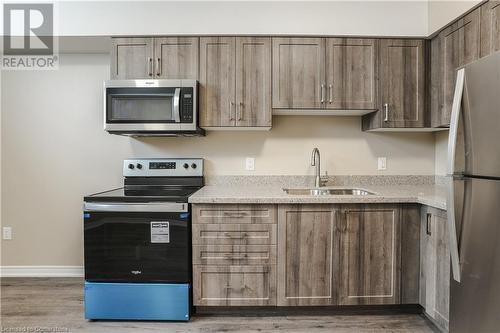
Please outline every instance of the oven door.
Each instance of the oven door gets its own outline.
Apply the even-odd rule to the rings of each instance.
[[[118,86],[120,82],[113,82],[104,87],[105,129],[109,131],[179,131],[181,128],[181,90],[180,85],[173,87],[153,86],[155,87],[141,86],[128,86],[125,82],[123,86]]]
[[[152,203],[146,204],[124,203],[85,203],[84,216],[84,248],[85,280],[95,282],[150,282],[187,283],[191,282],[190,259],[190,219],[187,203]]]

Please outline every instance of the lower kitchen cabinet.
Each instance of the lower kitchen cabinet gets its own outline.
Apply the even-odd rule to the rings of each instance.
[[[378,204],[333,205],[280,205],[278,211],[278,305],[361,305],[384,304],[419,304],[419,238],[420,211],[418,205]]]
[[[269,306],[276,305],[276,272],[275,265],[237,266],[213,266],[195,265],[193,271],[193,279],[194,283],[193,292],[193,304],[201,306]]]
[[[337,220],[339,207],[331,205],[284,205],[279,207],[278,220],[278,305],[288,306],[295,305],[325,305],[336,304],[336,298],[335,293],[337,289],[334,284],[334,268],[339,266],[333,262],[337,251],[338,242],[335,241]]]
[[[276,245],[193,245],[192,259],[193,265],[252,265],[257,264],[262,265],[267,264],[271,264],[275,265],[277,261],[277,250]]]
[[[356,205],[343,209],[343,217],[339,227],[340,239],[340,259],[339,304],[344,305],[390,304],[400,304],[400,265],[401,261],[400,242],[400,211],[398,206],[375,205]]]
[[[193,205],[193,284],[194,306],[254,306],[267,305],[290,306],[366,305],[391,304],[419,304],[420,264],[420,206],[408,204],[285,204],[278,205]],[[253,224],[250,215],[257,219]]]
[[[239,205],[235,204],[211,205],[193,205],[192,235],[193,253],[193,305],[198,306],[272,306],[277,304],[276,292],[277,256],[277,238],[276,205]]]
[[[448,240],[446,212],[441,210],[427,207],[422,207],[421,239],[421,244],[420,248],[421,252],[420,291],[420,303],[425,309],[426,314],[441,328],[448,331],[449,309],[450,271],[450,256]]]

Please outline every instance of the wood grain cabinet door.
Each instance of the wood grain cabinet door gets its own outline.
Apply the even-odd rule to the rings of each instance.
[[[480,22],[481,30],[481,57],[489,55],[495,52],[500,50],[500,1],[496,0],[491,0],[482,6],[480,10],[481,14],[481,24]]]
[[[238,37],[236,40],[236,126],[247,127],[270,127],[272,118],[271,97],[271,39],[268,37]]]
[[[275,265],[277,260],[276,245],[193,245],[192,261],[194,265],[244,265],[267,264]]]
[[[422,219],[420,236],[421,242],[421,257],[420,303],[425,309],[426,313],[443,329],[448,330],[449,312],[450,269],[450,257],[447,228],[446,212],[428,207],[422,207]]]
[[[277,226],[274,224],[192,224],[192,243],[195,245],[263,245],[276,244],[276,236]]]
[[[273,82],[272,87],[272,104],[273,108],[282,108],[289,109],[298,108],[309,109],[324,108],[326,99],[325,68],[325,47],[323,38],[280,38],[276,37],[272,39],[272,78]]]
[[[221,127],[234,126],[236,117],[235,78],[235,37],[200,37],[200,83],[199,87],[200,101],[200,123],[201,127]]]
[[[189,79],[198,80],[199,49],[199,39],[196,37],[166,37],[162,38],[154,38],[155,72],[154,74],[156,78],[167,79]]]
[[[430,66],[429,86],[428,89],[429,94],[431,119],[431,127],[441,127],[446,125],[443,119],[443,108],[444,102],[443,100],[442,87],[443,70],[442,66],[443,58],[442,38],[438,35],[431,39],[430,44],[430,60],[429,58]]]
[[[276,305],[276,275],[275,266],[271,265],[241,266],[209,266],[193,265],[193,304],[197,306],[269,306]]]
[[[433,126],[449,126],[454,92],[456,83],[456,79],[457,69],[464,66],[469,63],[479,59],[480,45],[480,7],[463,18],[454,23],[440,33],[442,51],[441,72],[441,98],[440,109],[437,110],[439,113]]]
[[[344,208],[340,231],[340,271],[339,304],[344,305],[400,304],[399,290],[400,286],[400,228],[399,209],[395,207],[369,204],[371,205],[360,205]]]
[[[111,38],[111,71],[110,75],[111,79],[147,79],[153,77],[153,38]]]
[[[277,209],[275,205],[257,204],[193,204],[193,223],[228,224],[244,224],[248,223],[252,224],[265,223],[276,224],[277,218]]]
[[[424,40],[395,40],[387,39],[380,41],[380,104],[378,114],[380,121],[381,127],[391,127],[402,128],[425,127],[425,122],[424,112],[425,110],[425,89]]]
[[[373,39],[326,38],[326,82],[327,88],[326,108],[333,109],[376,109],[376,86],[377,64],[377,41]]]
[[[337,211],[336,207],[329,205],[284,205],[279,207],[278,230],[278,306],[325,305],[335,304],[334,268],[333,258],[336,251],[334,242]]]

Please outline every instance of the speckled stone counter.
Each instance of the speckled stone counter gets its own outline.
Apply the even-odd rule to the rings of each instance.
[[[301,195],[291,195],[284,192],[282,188],[309,188],[311,183],[311,176],[293,176],[249,177],[239,176],[207,180],[207,185],[192,195],[189,199],[189,203],[236,204],[274,204],[323,203],[417,203],[440,209],[446,209],[446,194],[444,186],[435,184],[433,176],[358,176],[338,176],[330,178],[325,188],[344,188],[348,187],[361,189],[375,193],[371,195],[360,196],[346,195],[329,195],[323,196]]]

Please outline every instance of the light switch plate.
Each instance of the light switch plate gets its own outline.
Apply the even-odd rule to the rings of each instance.
[[[254,171],[255,169],[255,159],[247,156],[245,164],[245,169],[248,171]]]
[[[3,233],[3,239],[6,240],[12,240],[12,228],[10,227],[3,227],[2,231]]]
[[[387,168],[387,158],[385,157],[378,157],[378,170],[386,170]]]

